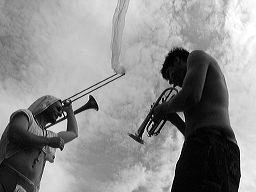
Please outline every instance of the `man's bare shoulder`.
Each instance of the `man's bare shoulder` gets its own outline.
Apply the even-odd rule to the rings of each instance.
[[[210,56],[211,55],[209,55],[205,52],[201,50],[195,50],[191,52],[188,57],[187,63],[187,67],[190,68],[207,67],[211,61],[212,60]]]
[[[29,119],[27,115],[21,111],[14,114],[9,123],[9,129],[7,133],[9,139],[11,140],[15,139],[14,140],[18,137],[20,137],[21,133],[25,133],[27,131],[29,124]]]
[[[12,127],[25,127],[21,125],[26,125],[26,127],[29,123],[29,118],[26,113],[25,113],[21,111],[20,111],[15,114],[13,116],[10,121],[10,129],[12,129]]]
[[[206,59],[212,56],[209,55],[209,54],[202,50],[193,50],[189,55],[189,59]]]
[[[202,64],[211,64],[218,65],[218,63],[215,58],[214,58],[209,54],[202,50],[195,50],[193,51],[189,54],[188,61],[189,64],[193,63]]]

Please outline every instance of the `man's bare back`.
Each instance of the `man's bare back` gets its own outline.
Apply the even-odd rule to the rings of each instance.
[[[236,142],[235,136],[231,127],[230,122],[228,109],[229,105],[229,101],[227,87],[224,77],[215,59],[205,53],[202,53],[205,58],[209,61],[209,65],[207,71],[206,77],[202,94],[200,102],[188,110],[184,112],[186,125],[185,136],[186,138],[193,133],[196,129],[210,127],[214,129],[218,129],[224,131],[228,138],[233,141]],[[194,58],[195,62],[197,58]]]

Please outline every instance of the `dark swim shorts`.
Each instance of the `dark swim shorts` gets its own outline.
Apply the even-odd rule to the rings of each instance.
[[[186,139],[183,146],[180,157],[177,163],[176,167],[174,180],[172,186],[171,192],[238,192],[239,184],[241,175],[240,168],[240,152],[239,148],[236,143],[228,140],[221,132],[217,131],[211,131],[215,128],[203,128],[198,130]]]

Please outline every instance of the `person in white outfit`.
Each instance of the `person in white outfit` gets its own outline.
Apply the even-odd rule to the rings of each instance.
[[[55,156],[55,152],[57,148],[63,150],[65,144],[78,137],[78,128],[76,119],[70,102],[63,105],[60,99],[50,95],[46,95],[38,99],[27,109],[21,109],[14,112],[11,116],[8,124],[2,135],[0,142],[0,192],[35,192],[39,191],[40,184],[46,161],[53,163]],[[49,123],[54,124],[58,118],[62,116],[64,110],[67,115],[67,130],[56,133],[46,129],[46,125]]]

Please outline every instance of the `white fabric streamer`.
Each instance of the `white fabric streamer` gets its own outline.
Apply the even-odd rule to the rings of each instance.
[[[122,36],[124,28],[125,22],[125,18],[130,0],[118,0],[118,3],[113,16],[112,34],[111,49],[112,51],[111,64],[114,71],[119,74],[124,74],[125,72],[124,68],[120,66],[119,61],[120,54],[121,52],[121,48]]]

